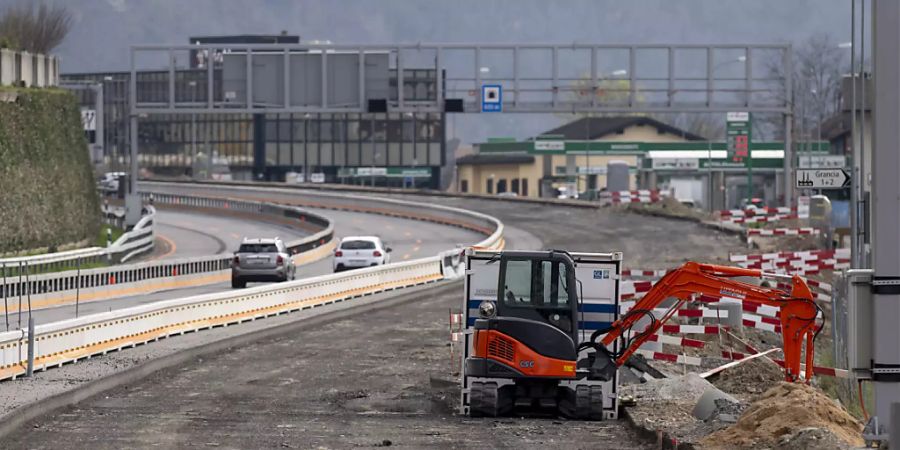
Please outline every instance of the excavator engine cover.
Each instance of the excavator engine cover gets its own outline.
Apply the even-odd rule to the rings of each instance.
[[[577,354],[575,344],[571,337],[554,326],[546,323],[513,317],[500,317],[488,319],[479,319],[474,322],[474,354],[466,360],[466,375],[480,377],[504,377],[513,378],[534,377],[575,378]]]

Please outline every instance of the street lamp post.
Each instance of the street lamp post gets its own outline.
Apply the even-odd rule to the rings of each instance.
[[[196,114],[192,112],[191,117],[191,166],[193,167],[196,160],[197,155],[196,134]],[[191,89],[191,97],[192,109],[196,100],[196,89],[197,82],[194,80],[190,80],[188,84]],[[194,176],[193,169],[191,170],[192,177]]]

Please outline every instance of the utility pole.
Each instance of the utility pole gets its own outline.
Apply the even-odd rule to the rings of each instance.
[[[873,49],[875,96],[873,126],[874,130],[872,173],[873,177],[872,198],[874,275],[872,283],[873,303],[871,323],[873,324],[872,377],[874,388],[875,412],[882,429],[875,432],[885,432],[890,420],[891,405],[900,401],[900,298],[900,236],[897,232],[897,225],[900,221],[900,154],[895,147],[900,140],[900,128],[897,123],[900,113],[900,53],[900,0],[875,0],[873,4]]]

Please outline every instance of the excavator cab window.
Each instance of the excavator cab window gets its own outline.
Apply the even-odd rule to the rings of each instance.
[[[564,261],[552,259],[508,259],[502,264],[503,268],[502,303],[500,312],[503,315],[541,321],[549,323],[570,335],[574,334],[574,309],[575,297],[570,290],[574,275]]]

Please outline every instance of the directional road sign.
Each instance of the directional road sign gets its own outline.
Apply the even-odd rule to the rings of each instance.
[[[499,85],[482,85],[482,112],[502,112],[502,87]]]
[[[796,188],[827,189],[839,189],[849,187],[850,183],[850,175],[842,169],[798,169],[796,172]]]

